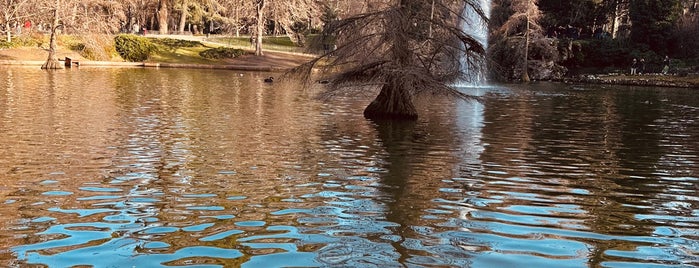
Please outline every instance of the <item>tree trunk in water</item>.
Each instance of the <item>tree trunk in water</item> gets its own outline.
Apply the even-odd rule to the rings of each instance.
[[[188,2],[185,0],[182,5],[181,16],[180,18],[178,30],[180,34],[184,33],[186,24],[186,19],[188,15]]]
[[[418,116],[417,111],[413,103],[413,98],[408,85],[404,85],[400,77],[387,77],[383,86],[379,94],[374,101],[372,101],[364,111],[365,118],[372,119],[407,120],[416,120]],[[397,68],[412,66],[412,51],[410,47],[410,41],[405,33],[409,31],[406,27],[412,24],[408,15],[409,11],[405,6],[406,0],[401,0],[397,4],[400,8],[400,21],[395,25],[397,34],[389,41],[392,45],[391,52]]]
[[[264,23],[265,19],[264,17],[263,10],[265,6],[265,1],[263,0],[257,0],[256,12],[257,24],[256,48],[255,53],[256,56],[261,56],[263,55],[262,46],[262,36],[264,32]]]
[[[530,78],[528,72],[528,53],[530,38],[530,21],[529,12],[530,0],[527,0],[527,13],[525,17],[526,21],[524,46],[523,57],[523,62],[522,73],[521,78],[523,82],[530,82]]]
[[[168,34],[168,4],[169,0],[160,0],[159,3],[158,12],[157,10],[159,29],[159,34]]]
[[[406,92],[400,85],[389,82],[383,86],[379,94],[374,101],[372,101],[364,111],[365,118],[370,119],[387,119],[410,120],[416,120],[418,117],[417,111],[413,103],[412,97],[409,92]]]
[[[56,31],[59,26],[59,21],[57,12],[59,5],[59,0],[56,0],[56,6],[53,12],[53,21],[51,27],[51,32],[49,49],[49,53],[47,61],[42,65],[41,69],[62,69],[64,66],[60,64],[58,60],[56,55],[57,47],[57,39],[56,35],[57,35]]]

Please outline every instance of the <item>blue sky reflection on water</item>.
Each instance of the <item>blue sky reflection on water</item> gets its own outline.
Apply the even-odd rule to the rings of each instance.
[[[482,102],[461,102],[432,97],[420,103],[421,119],[413,123],[376,123],[361,118],[361,111],[370,98],[338,98],[326,104],[313,98],[313,90],[260,82],[268,74],[246,73],[241,76],[225,71],[126,69],[83,69],[48,72],[26,68],[0,68],[0,175],[0,221],[1,261],[11,267],[38,263],[57,268],[79,265],[130,267],[177,266],[202,267],[234,267],[329,266],[355,267],[402,266],[507,267],[526,263],[534,267],[696,267],[699,244],[699,199],[697,195],[699,148],[699,99],[686,89],[578,86],[544,83],[522,86],[463,88],[482,97]]]

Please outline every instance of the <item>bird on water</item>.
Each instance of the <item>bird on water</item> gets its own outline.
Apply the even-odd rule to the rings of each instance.
[[[266,83],[272,83],[273,81],[273,77],[268,77],[270,78],[265,78],[264,81]]]

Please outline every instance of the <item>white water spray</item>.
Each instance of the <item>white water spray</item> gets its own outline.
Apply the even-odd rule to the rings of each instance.
[[[464,32],[472,36],[487,50],[488,46],[488,24],[470,5],[466,5],[463,14],[464,21],[463,21],[461,26]],[[466,87],[481,86],[486,83],[485,59],[485,55],[480,56],[482,58],[467,60],[465,55],[463,55],[461,60],[462,70],[467,74],[468,80],[457,83],[456,87]],[[480,0],[480,7],[487,18],[490,18],[491,6],[491,0]],[[473,63],[481,64],[483,66],[472,66]]]

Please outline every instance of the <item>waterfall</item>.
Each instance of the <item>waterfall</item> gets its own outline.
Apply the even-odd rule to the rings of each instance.
[[[464,21],[460,24],[464,32],[472,36],[482,44],[487,51],[488,45],[488,24],[475,11],[470,5],[466,5],[463,12]],[[480,64],[482,66],[472,66],[471,63],[467,60],[465,55],[463,55],[461,61],[461,67],[463,72],[467,74],[467,79],[456,84],[457,87],[465,87],[482,86],[486,84],[485,55],[478,59],[472,60],[471,62]],[[491,0],[480,0],[479,4],[485,15],[489,18],[491,10]]]

